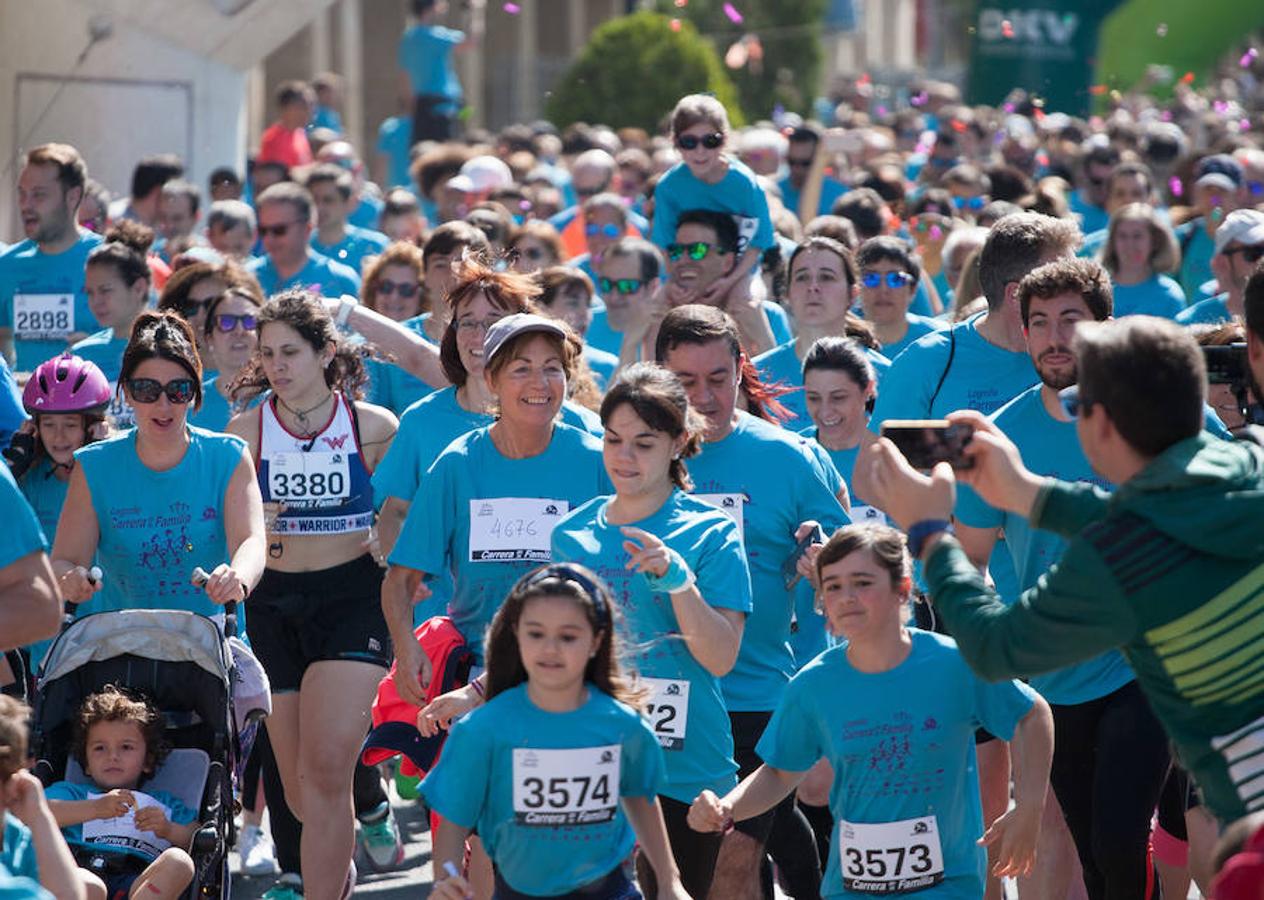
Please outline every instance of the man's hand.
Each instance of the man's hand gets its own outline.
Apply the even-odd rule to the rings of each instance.
[[[946,463],[937,464],[929,477],[913,469],[896,446],[888,438],[881,438],[861,450],[857,464],[857,471],[863,466],[867,471],[866,494],[874,506],[882,510],[904,531],[919,521],[950,518],[955,504],[955,481],[952,468]]]
[[[969,425],[975,430],[971,441],[964,447],[963,454],[973,461],[973,467],[957,472],[958,480],[974,489],[986,503],[1028,518],[1044,479],[1031,473],[1023,464],[1020,452],[1011,440],[988,418],[975,411],[958,411],[947,416],[950,422]]]

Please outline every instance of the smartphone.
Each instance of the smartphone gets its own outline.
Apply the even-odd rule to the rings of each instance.
[[[798,542],[795,548],[783,563],[781,570],[786,591],[792,589],[797,583],[801,577],[797,570],[797,564],[811,545],[815,543],[825,544],[825,536],[821,527],[817,524],[803,539]]]
[[[1209,384],[1247,384],[1247,346],[1244,342],[1225,345],[1202,346]]]
[[[955,469],[970,469],[974,461],[964,455],[964,449],[969,443],[973,434],[973,427],[967,424],[954,424],[944,420],[888,420],[881,426],[881,434],[892,441],[913,468],[928,471],[940,462],[947,462]]]

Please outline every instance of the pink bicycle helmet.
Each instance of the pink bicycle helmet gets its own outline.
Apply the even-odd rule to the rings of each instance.
[[[112,392],[109,381],[99,367],[92,362],[66,352],[43,363],[33,372],[23,391],[23,406],[29,414],[89,413],[101,411],[110,404]]]

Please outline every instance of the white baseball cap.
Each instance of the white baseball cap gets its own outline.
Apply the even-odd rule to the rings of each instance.
[[[1214,235],[1214,253],[1222,254],[1228,245],[1235,242],[1249,246],[1264,244],[1264,213],[1251,209],[1239,209],[1229,213]]]

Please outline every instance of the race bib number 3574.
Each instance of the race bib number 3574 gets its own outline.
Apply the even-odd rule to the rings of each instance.
[[[598,824],[612,820],[619,802],[621,746],[615,745],[574,749],[546,749],[518,748],[513,750],[513,804],[515,820],[520,825],[553,827]]]
[[[852,891],[877,894],[897,894],[921,890],[938,884],[944,880],[944,862],[936,818],[932,815],[920,818],[887,823],[859,823],[839,822],[839,858],[845,888]]]

